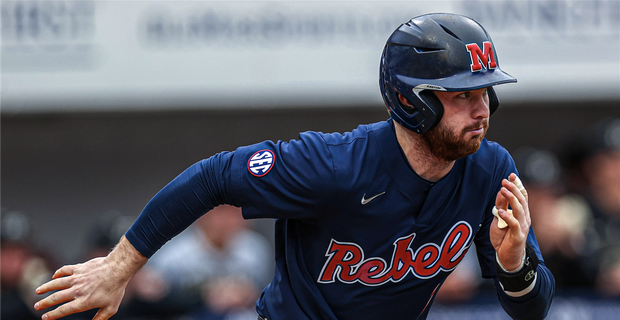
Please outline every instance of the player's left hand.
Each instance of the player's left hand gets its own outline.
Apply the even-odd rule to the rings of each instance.
[[[507,223],[508,227],[501,229],[497,226],[498,220],[496,216],[491,224],[490,235],[491,242],[497,253],[499,261],[507,270],[512,271],[518,269],[521,265],[526,245],[527,238],[531,224],[531,220],[528,203],[528,197],[527,192],[524,188],[520,190],[513,182],[517,177],[515,173],[511,173],[508,179],[502,179],[502,189],[497,193],[495,204],[500,217]],[[512,215],[507,212],[509,204],[512,210]]]

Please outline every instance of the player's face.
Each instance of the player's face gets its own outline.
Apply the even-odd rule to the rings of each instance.
[[[437,157],[449,161],[453,161],[476,152],[479,148],[480,144],[486,133],[488,128],[488,120],[490,115],[489,106],[489,100],[486,88],[462,92],[445,92],[435,91],[436,95],[442,103],[444,107],[444,114],[439,124],[421,135],[429,147],[431,152]]]

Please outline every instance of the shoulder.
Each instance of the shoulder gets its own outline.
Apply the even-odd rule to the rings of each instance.
[[[329,146],[335,146],[344,145],[366,140],[371,132],[382,129],[382,128],[387,126],[389,128],[388,121],[371,124],[363,124],[358,126],[357,128],[347,132],[338,132],[328,133],[309,131],[300,134],[300,140],[314,140],[321,139]]]
[[[377,157],[381,143],[386,138],[378,138],[378,136],[390,136],[387,134],[376,134],[381,131],[391,131],[391,127],[387,121],[377,123],[360,125],[355,129],[348,132],[338,133],[322,134],[327,151],[330,155],[334,166],[340,175],[350,172],[350,173],[357,172],[362,164],[368,164],[375,159],[378,161],[381,157]]]
[[[297,139],[293,139],[288,141],[279,141],[275,142],[267,140],[256,144],[241,147],[236,150],[237,153],[248,153],[252,154],[258,150],[266,149],[281,152],[292,151],[298,149],[307,150],[312,149],[319,150],[331,147],[345,145],[365,141],[371,132],[379,130],[389,129],[389,123],[386,121],[376,123],[359,125],[357,128],[347,132],[340,132],[324,133],[320,131],[311,131],[301,132]]]
[[[487,184],[495,186],[499,186],[499,182],[503,178],[507,177],[511,172],[516,172],[516,168],[513,160],[510,154],[504,147],[497,143],[483,139],[480,146],[479,150],[475,153],[464,158],[462,164],[469,181],[479,181],[485,185]]]
[[[507,149],[500,145],[499,143],[483,139],[480,146],[479,150],[475,153],[467,157],[469,161],[482,166],[488,166],[495,167],[502,164],[506,162],[506,161],[510,163],[513,162],[510,154]]]

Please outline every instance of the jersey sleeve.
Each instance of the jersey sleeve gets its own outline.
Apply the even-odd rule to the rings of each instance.
[[[238,206],[230,191],[230,165],[235,153],[229,152],[224,152],[196,163],[181,173],[154,196],[148,203],[125,235],[130,242],[140,253],[149,258],[168,241],[184,230],[202,215],[216,206],[222,204],[229,204]]]
[[[333,166],[330,153],[320,133],[302,133],[299,140],[275,143],[268,141],[253,145],[239,148],[233,152],[223,152],[201,161],[191,166],[174,179],[152,198],[125,235],[135,248],[146,257],[150,257],[168,241],[191,225],[194,221],[217,205],[228,204],[241,207],[245,218],[270,218],[315,219],[326,213],[326,204],[334,193],[330,191],[334,184]]]
[[[286,142],[280,141],[276,143],[268,141],[254,145],[237,149],[232,166],[232,189],[235,196],[243,210],[243,214],[245,219],[264,218],[280,218],[297,219],[310,221],[318,219],[326,213],[333,197],[336,183],[334,166],[331,153],[324,139],[323,134],[314,132],[301,133],[299,139]]]
[[[512,319],[544,319],[548,313],[555,291],[555,280],[549,269],[545,265],[543,258],[532,227],[530,228],[527,241],[532,247],[539,260],[539,264],[537,268],[537,278],[534,288],[528,293],[519,297],[512,297],[506,294],[500,285],[495,268],[495,251],[490,240],[490,227],[494,217],[491,210],[495,204],[496,195],[501,190],[501,180],[508,177],[510,173],[518,173],[514,161],[510,155],[503,147],[496,145],[497,149],[494,174],[492,182],[496,187],[490,188],[491,192],[488,196],[489,202],[486,208],[483,224],[475,239],[477,253],[483,278],[493,278],[499,300],[503,308]]]

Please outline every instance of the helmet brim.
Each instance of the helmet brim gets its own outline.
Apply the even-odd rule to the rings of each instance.
[[[447,91],[455,92],[456,91],[469,91],[501,84],[518,82],[516,81],[518,80],[500,69],[493,69],[488,71],[472,74],[471,72],[461,73],[446,78],[430,79],[413,78],[400,75],[396,75],[399,81],[403,82],[410,86],[415,87],[424,84],[441,87]]]

